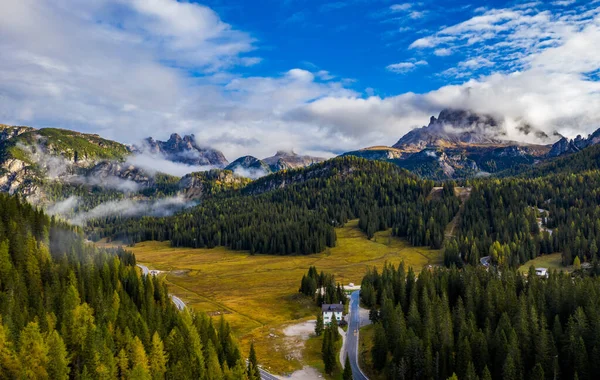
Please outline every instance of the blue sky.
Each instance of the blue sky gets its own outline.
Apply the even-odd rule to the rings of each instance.
[[[423,126],[444,107],[462,108],[497,116],[510,140],[550,144],[558,133],[572,137],[593,132],[600,127],[600,49],[600,0],[512,1],[430,1],[342,0],[329,2],[305,0],[209,0],[198,2],[167,0],[24,0],[5,3],[0,18],[0,50],[5,53],[0,61],[0,122],[38,127],[59,127],[94,133],[132,144],[149,135],[164,140],[173,132],[195,134],[199,144],[221,149],[230,160],[245,154],[267,157],[279,149],[292,149],[304,153],[327,156],[374,145],[391,145],[413,128]],[[543,140],[522,133],[524,123],[543,131],[551,138]]]
[[[244,75],[276,75],[294,66],[312,70],[327,70],[330,75],[355,82],[349,86],[358,91],[364,91],[369,88],[381,96],[391,96],[410,91],[420,93],[431,91],[450,83],[455,84],[464,82],[465,77],[445,71],[456,67],[460,62],[479,56],[479,44],[474,44],[463,49],[446,50],[428,49],[411,48],[411,44],[419,39],[436,33],[445,26],[455,25],[481,15],[492,9],[511,9],[517,7],[545,12],[555,10],[562,13],[573,12],[581,13],[596,6],[588,1],[545,2],[517,1],[469,1],[459,0],[410,2],[378,0],[315,1],[311,0],[276,0],[252,2],[236,0],[230,1],[213,0],[205,2],[221,15],[222,19],[235,27],[248,32],[256,39],[257,52],[263,59],[260,64],[238,71]],[[492,65],[480,65],[467,72],[471,75],[484,75],[494,72],[514,69],[515,61],[503,62],[497,61]],[[407,62],[412,63],[422,62],[398,72],[386,68],[390,65]],[[486,43],[499,43],[502,38],[491,38]]]

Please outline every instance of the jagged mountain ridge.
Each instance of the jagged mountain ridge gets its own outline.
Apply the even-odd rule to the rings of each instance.
[[[242,156],[231,163],[225,167],[226,170],[230,170],[238,174],[251,178],[263,176],[272,173],[271,167],[265,162],[253,156]]]
[[[281,150],[276,152],[275,156],[268,157],[262,160],[265,163],[275,172],[281,170],[293,169],[305,167],[309,166],[313,164],[325,161],[325,158],[309,156],[307,155],[299,155],[293,151],[285,151]]]
[[[507,133],[502,129],[500,122],[490,115],[480,115],[467,110],[461,110],[445,109],[440,112],[438,118],[432,116],[428,125],[421,128],[414,129],[406,134],[395,144],[392,147],[399,149],[412,151],[435,147],[447,147],[459,144],[496,145],[503,144]]]
[[[144,140],[144,145],[137,148],[142,151],[147,151],[154,154],[161,154],[170,161],[182,163],[189,165],[202,166],[211,166],[220,168],[224,168],[229,163],[222,152],[212,148],[205,147],[201,147],[197,144],[194,134],[182,136],[174,132],[167,141],[154,140],[151,136]]]
[[[570,154],[578,152],[590,146],[600,144],[600,128],[585,138],[579,135],[574,139],[569,139],[563,136],[562,135],[561,139],[552,145],[552,148],[549,153],[548,152],[549,157],[557,157],[566,154]]]

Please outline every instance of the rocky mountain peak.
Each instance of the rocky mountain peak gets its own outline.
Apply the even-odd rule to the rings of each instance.
[[[561,155],[575,153],[590,146],[595,145],[600,143],[600,128],[585,138],[579,135],[574,139],[569,139],[563,136],[555,143],[553,144],[551,149],[547,156],[551,157],[556,157]]]
[[[401,138],[393,147],[398,149],[419,150],[431,147],[444,147],[463,144],[502,144],[505,136],[505,131],[501,128],[501,124],[491,115],[478,114],[469,110],[453,109],[445,109],[440,112],[439,117],[432,116],[428,125],[421,128],[414,129]]]
[[[190,165],[211,166],[222,168],[226,166],[228,162],[223,153],[215,149],[204,147],[199,147],[193,134],[181,136],[176,133],[172,133],[167,141],[154,140],[151,136],[147,138],[143,141],[146,146],[139,148],[140,151],[148,151],[154,154],[161,154],[166,158],[171,161],[183,163]]]
[[[288,151],[284,150],[278,150],[275,155],[275,157],[290,157],[297,156],[297,154],[292,150]]]

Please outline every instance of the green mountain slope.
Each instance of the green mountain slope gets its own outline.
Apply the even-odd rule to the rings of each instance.
[[[175,378],[180,379],[205,378],[207,373],[225,373],[231,378],[243,378],[245,364],[227,325],[221,320],[218,332],[206,315],[178,311],[168,295],[166,284],[156,277],[141,276],[135,265],[135,257],[122,250],[102,250],[85,243],[83,236],[71,228],[48,217],[41,212],[13,197],[0,194],[0,310],[0,377],[10,379],[60,379]]]

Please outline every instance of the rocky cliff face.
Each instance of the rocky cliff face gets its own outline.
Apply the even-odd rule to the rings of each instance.
[[[439,114],[438,119],[432,116],[428,126],[412,130],[400,139],[393,147],[404,150],[421,150],[427,148],[447,147],[459,144],[502,144],[506,134],[497,120],[493,117],[489,115],[481,115],[465,110],[459,110],[445,109]]]
[[[274,172],[281,170],[300,168],[309,166],[313,164],[321,162],[326,160],[324,158],[309,156],[304,155],[304,156],[299,155],[293,152],[282,151],[278,151],[274,156],[266,158],[261,161],[265,162]]]
[[[175,133],[170,136],[169,140],[165,141],[154,140],[151,136],[144,141],[145,146],[139,147],[140,150],[149,152],[155,154],[161,154],[166,158],[171,161],[183,163],[188,165],[205,166],[212,166],[222,168],[226,166],[228,162],[222,152],[214,149],[201,147],[197,145],[194,135],[186,135],[182,137]]]
[[[272,173],[272,171],[268,164],[261,160],[255,157],[251,156],[244,156],[237,159],[233,162],[228,165],[225,169],[230,170],[239,175],[249,178],[258,178],[265,175]]]
[[[11,126],[0,124],[0,143],[2,142],[18,136],[26,132],[29,132],[35,129],[30,127],[24,126]]]
[[[552,145],[550,152],[548,154],[549,157],[557,157],[562,155],[575,153],[590,146],[600,144],[600,128],[586,138],[579,135],[574,139],[570,139],[563,137],[558,141]]]
[[[351,155],[371,160],[390,160],[399,159],[407,155],[401,150],[394,148],[382,146],[377,146],[350,152],[344,153],[343,156]]]

